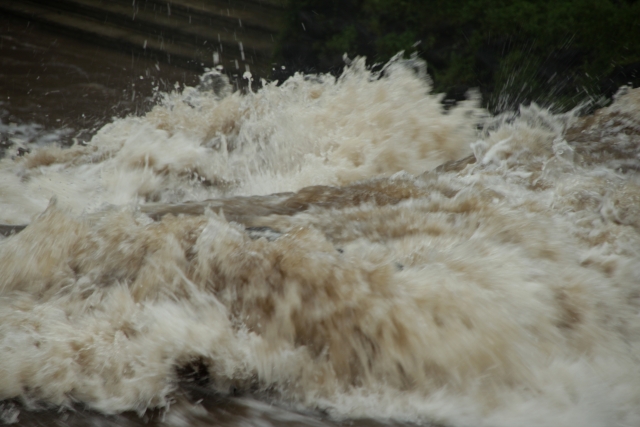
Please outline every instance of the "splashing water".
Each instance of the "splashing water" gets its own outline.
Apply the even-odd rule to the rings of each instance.
[[[120,119],[103,128],[87,146],[39,148],[21,158],[0,160],[0,223],[29,225],[24,231],[0,240],[0,398],[68,405],[78,402],[107,413],[169,406],[189,368],[219,394],[239,390],[291,408],[323,411],[334,419],[368,418],[459,426],[632,426],[640,424],[640,175],[640,91],[621,94],[613,105],[587,118],[553,114],[532,105],[511,119],[489,118],[473,99],[446,111],[427,80],[396,59],[380,73],[372,73],[357,59],[340,77],[296,75],[279,86],[269,83],[253,94],[230,93],[214,73],[212,83],[170,94],[146,116]]]

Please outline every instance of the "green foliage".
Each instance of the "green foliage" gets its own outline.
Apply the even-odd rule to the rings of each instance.
[[[383,63],[402,49],[408,54],[415,52],[426,61],[436,89],[460,98],[468,88],[476,87],[480,89],[488,106],[494,110],[513,107],[507,99],[511,95],[511,104],[533,100],[566,108],[584,100],[585,94],[610,94],[627,82],[640,83],[640,1],[634,0],[326,0],[290,0],[288,25],[281,36],[277,59],[293,68],[308,71],[340,71],[343,54],[367,56],[370,63]]]

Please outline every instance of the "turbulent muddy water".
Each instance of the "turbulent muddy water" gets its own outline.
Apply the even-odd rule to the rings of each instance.
[[[4,421],[29,420],[38,408],[80,408],[107,414],[91,422],[131,425],[149,421],[174,425],[293,425],[402,423],[453,426],[640,426],[640,91],[621,91],[612,105],[587,118],[557,115],[530,105],[511,115],[490,118],[473,99],[445,111],[417,65],[394,61],[376,75],[356,60],[341,77],[296,75],[280,86],[268,83],[254,93],[232,93],[215,72],[202,77],[206,84],[170,93],[146,116],[118,119],[103,127],[85,146],[38,148],[23,156],[6,156],[0,163],[0,224],[19,226],[0,241],[0,394]],[[63,423],[82,425],[82,413],[67,411]]]

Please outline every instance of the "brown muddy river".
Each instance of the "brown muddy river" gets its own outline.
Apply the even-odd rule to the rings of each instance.
[[[611,105],[587,117],[556,113],[532,104],[498,117],[490,116],[474,98],[445,109],[417,60],[393,59],[378,72],[355,59],[339,77],[295,75],[280,85],[270,83],[240,94],[215,70],[205,75],[211,84],[197,86],[201,70],[187,71],[128,53],[99,48],[45,31],[31,22],[0,17],[0,131],[4,153],[0,162],[0,420],[22,426],[370,426],[387,425],[521,427],[560,426],[625,427],[640,426],[640,89],[622,88]]]
[[[89,141],[96,131],[116,118],[147,113],[156,102],[155,94],[198,84],[200,72],[178,67],[135,53],[98,46],[48,29],[39,23],[16,17],[0,14],[0,135],[2,148],[9,146],[6,155],[16,155],[18,148],[31,149],[34,145],[47,144],[69,145]],[[78,404],[70,408],[52,408],[45,403],[10,400],[0,403],[1,421],[23,426],[169,426],[321,426],[338,424],[322,419],[322,415],[296,412],[261,402],[250,397],[227,397],[209,393],[203,388],[192,396],[182,393],[169,411],[152,410],[142,414],[127,412],[117,415],[104,415]],[[378,425],[374,420],[362,422],[350,421],[347,425]]]
[[[193,86],[198,83],[199,72],[174,66],[134,53],[97,46],[47,29],[37,22],[0,14],[0,137],[4,142],[12,138],[18,139],[26,149],[33,143],[57,143],[66,145],[89,140],[96,131],[116,117],[144,114],[153,105],[156,91],[166,92],[185,85]],[[5,412],[4,421],[9,421],[16,408],[21,407],[18,426],[113,426],[168,425],[209,426],[271,425],[286,426],[324,424],[316,419],[246,399],[237,399],[201,394],[197,400],[203,403],[197,406],[187,403],[185,399],[166,414],[156,410],[141,416],[134,413],[106,416],[79,406],[69,410],[49,409],[37,403],[29,410],[17,402],[8,401],[0,405]]]

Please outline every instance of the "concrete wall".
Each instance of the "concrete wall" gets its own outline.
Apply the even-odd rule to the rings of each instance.
[[[241,75],[248,69],[255,77],[268,77],[272,66],[270,62],[278,32],[283,22],[285,0],[46,0],[0,0],[0,13],[17,15],[46,25],[55,30],[89,42],[107,45],[117,49],[128,49],[177,65],[195,69],[222,65],[228,73]]]

